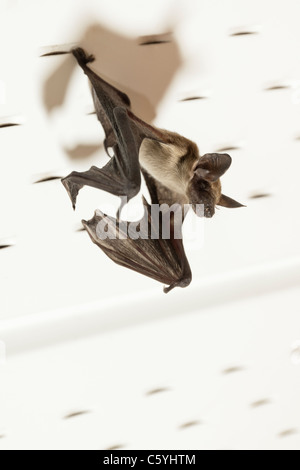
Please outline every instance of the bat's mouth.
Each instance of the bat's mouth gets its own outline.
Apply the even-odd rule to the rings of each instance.
[[[215,207],[214,203],[211,198],[202,198],[202,197],[196,202],[190,201],[190,203],[194,211],[197,216],[201,217],[212,218],[215,213]]]
[[[215,213],[215,209],[214,207],[209,205],[210,206],[205,206],[204,204],[204,217],[209,218],[213,217],[214,213]]]
[[[210,190],[209,191],[209,185],[205,182],[204,182],[208,187],[202,186],[199,182],[195,182],[191,181],[187,193],[189,199],[189,203],[191,204],[193,209],[197,216],[209,218],[213,217],[215,210],[215,200]]]

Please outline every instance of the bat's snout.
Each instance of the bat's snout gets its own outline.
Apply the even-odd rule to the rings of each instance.
[[[215,209],[210,206],[205,206],[204,209],[204,217],[209,218],[213,217],[214,213],[215,213]]]

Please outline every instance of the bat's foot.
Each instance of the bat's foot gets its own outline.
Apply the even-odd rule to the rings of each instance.
[[[92,55],[88,55],[83,49],[79,47],[80,48],[75,48],[71,51],[73,55],[76,59],[79,65],[83,68],[89,63],[93,62],[95,59],[96,58]]]
[[[169,286],[164,287],[163,290],[164,293],[168,293],[173,289],[176,287],[180,287],[182,288],[186,287],[190,284],[192,279],[191,275],[189,275],[189,276],[182,279],[174,283],[173,283]]]
[[[128,197],[126,196],[122,196],[121,197],[120,196],[121,202],[116,214],[116,220],[119,221],[121,216],[121,213],[124,207],[127,203],[128,201]]]

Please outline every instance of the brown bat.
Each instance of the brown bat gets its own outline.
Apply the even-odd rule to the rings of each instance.
[[[152,205],[165,203],[171,206],[176,203],[182,207],[189,203],[197,214],[197,205],[204,204],[204,217],[210,217],[214,215],[216,205],[234,208],[243,205],[221,193],[220,177],[225,173],[231,164],[231,157],[227,154],[206,154],[201,157],[195,143],[176,133],[154,127],[140,119],[132,113],[128,96],[102,79],[88,64],[95,59],[80,48],[74,48],[72,52],[78,63],[89,79],[96,113],[105,133],[104,145],[107,152],[109,147],[113,148],[114,155],[106,165],[100,169],[94,166],[84,172],[73,172],[61,180],[71,199],[74,210],[79,190],[85,185],[100,189],[129,200],[139,192],[141,183],[141,173],[143,173],[152,201],[151,207],[144,199],[145,215],[138,225],[139,237],[128,237],[129,223],[107,216],[98,210],[92,220],[82,222],[91,238],[112,260],[121,265],[169,285],[164,291],[167,292],[176,286],[185,287],[191,282],[191,271],[185,254],[181,237],[181,226],[174,212],[169,214],[169,235],[166,239],[162,233],[162,213],[155,221],[151,215]],[[102,237],[97,229],[104,221],[106,225],[106,237]]]

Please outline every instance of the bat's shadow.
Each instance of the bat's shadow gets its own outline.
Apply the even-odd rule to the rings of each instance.
[[[156,111],[176,73],[182,65],[182,60],[178,44],[170,31],[159,35],[147,36],[136,38],[125,36],[100,24],[91,24],[77,43],[96,58],[93,67],[103,78],[130,96],[133,111],[141,118],[147,122],[152,122],[156,115]],[[63,105],[72,73],[76,65],[73,57],[66,55],[61,57],[58,66],[45,81],[42,89],[44,106],[49,114],[55,108]],[[89,156],[90,152],[82,151],[83,156]],[[73,156],[69,153],[70,158],[79,158]]]

